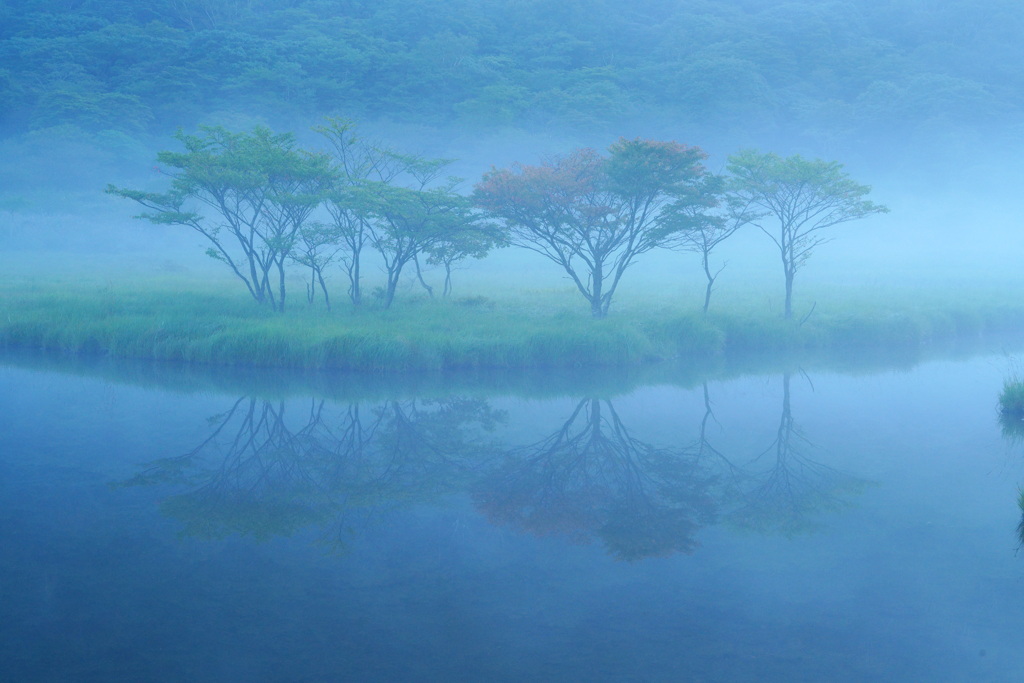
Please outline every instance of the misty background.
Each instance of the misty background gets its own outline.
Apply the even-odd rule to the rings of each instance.
[[[200,238],[182,228],[156,226],[130,218],[138,208],[101,192],[107,184],[164,190],[168,179],[154,170],[156,152],[177,148],[172,133],[212,124],[245,131],[258,123],[293,133],[309,148],[322,145],[309,128],[329,115],[354,118],[365,135],[410,152],[459,160],[451,167],[467,191],[491,165],[530,164],[581,145],[603,149],[620,137],[671,139],[705,149],[711,171],[722,171],[728,155],[746,147],[841,161],[854,179],[875,188],[870,199],[890,206],[892,213],[834,228],[835,242],[819,249],[799,276],[801,284],[859,289],[942,284],[1017,287],[1024,244],[1020,222],[1021,154],[1024,150],[1024,13],[1010,0],[829,2],[820,0],[770,1],[456,0],[7,0],[0,3],[0,263],[9,276],[48,277],[90,268],[104,272],[191,273],[227,277],[204,253]],[[779,281],[777,255],[768,239],[751,228],[714,252],[729,265],[719,283]],[[650,254],[623,282],[624,291],[641,292],[669,281],[685,291],[702,278],[693,254]],[[530,254],[508,249],[470,266],[475,284],[496,273],[536,271],[531,286],[568,286],[557,268]],[[459,273],[454,286],[464,296],[471,279]]]

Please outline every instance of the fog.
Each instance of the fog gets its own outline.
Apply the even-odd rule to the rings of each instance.
[[[722,172],[729,154],[747,148],[840,161],[855,180],[873,186],[872,198],[893,211],[833,229],[834,241],[819,248],[798,276],[802,285],[881,286],[964,284],[1017,287],[1022,243],[1017,197],[1021,181],[1019,103],[1004,59],[1020,48],[1005,26],[1007,3],[874,3],[861,7],[807,1],[780,9],[771,3],[741,2],[684,11],[664,3],[645,2],[629,10],[610,2],[559,10],[518,8],[514,13],[498,1],[457,15],[442,11],[417,29],[410,26],[438,8],[409,0],[387,4],[401,21],[341,4],[303,15],[299,1],[290,16],[271,6],[214,1],[158,4],[120,18],[86,5],[45,16],[47,2],[8,3],[9,28],[0,36],[8,51],[0,160],[0,254],[6,271],[26,274],[28,262],[45,264],[44,278],[71,267],[119,261],[131,270],[151,268],[211,273],[198,238],[184,231],[131,220],[138,208],[101,193],[107,184],[151,190],[166,189],[168,179],[153,170],[157,151],[177,148],[171,133],[214,124],[245,131],[258,123],[293,133],[312,149],[322,144],[309,129],[327,115],[352,117],[363,135],[403,151],[450,159],[466,193],[488,168],[536,163],[584,145],[603,149],[620,137],[674,140],[706,150],[708,169]],[[252,33],[280,39],[260,22],[272,17],[323,32],[326,21],[342,21],[351,10],[352,26],[374,26],[396,44],[412,40],[427,69],[438,69],[437,93],[411,81],[405,94],[401,72],[377,75],[392,91],[377,92],[375,82],[343,80],[359,94],[351,107],[285,108],[279,84],[229,86],[233,72],[208,73],[195,101],[185,103],[181,95],[134,87],[117,61],[136,59],[139,71],[149,57],[130,56],[131,37],[104,47],[91,42],[80,61],[63,64],[90,74],[79,86],[50,71],[43,86],[29,84],[47,68],[25,57],[26,40],[42,44],[68,30],[53,18],[63,12],[110,36],[144,20],[165,22],[176,41],[212,29],[223,31],[251,11]],[[561,105],[546,95],[518,112],[479,104],[498,93],[460,59],[480,70],[496,53],[517,61],[518,94],[559,70],[608,85],[605,90],[563,92]],[[777,259],[767,238],[747,229],[719,248],[715,257],[729,264],[719,284],[772,279]],[[651,253],[644,268],[623,281],[633,291],[699,279],[693,255]],[[506,251],[465,267],[461,287],[468,289],[488,270],[528,267],[554,288],[566,282],[556,267],[533,255]],[[503,16],[517,37],[516,49],[487,42]],[[682,28],[684,16],[706,16],[703,27]],[[373,103],[373,92],[393,104],[385,115]],[[657,90],[659,81],[680,95],[677,101]],[[549,31],[560,38],[538,48]],[[576,22],[553,28],[544,19]],[[601,56],[602,39],[616,52]],[[957,61],[940,51],[953,50],[965,58]],[[302,78],[330,78],[308,70]],[[606,17],[589,16],[599,5]],[[493,82],[509,83],[507,72]]]
[[[605,681],[1024,680],[1021,591],[1024,364],[1011,358],[1023,348],[1024,12],[1013,0],[9,0],[0,3],[0,541],[0,678],[15,680]],[[624,205],[668,176],[685,179],[655,194],[686,227],[715,225],[688,214],[744,149],[842,164],[861,218],[832,225],[797,271],[791,303],[777,244],[750,221],[712,250],[713,300],[703,316],[706,276],[698,252],[657,248],[636,257],[607,308],[594,292],[613,267],[579,272],[523,247],[482,248],[530,221],[572,229],[577,214],[626,225]],[[284,168],[285,182],[223,183],[246,215],[232,248],[257,233],[265,251],[233,272],[206,228],[232,229],[194,193],[181,205],[162,196],[185,161],[160,155],[229,131],[248,158],[208,166],[199,144],[186,155],[192,180]],[[352,122],[364,173],[335,174],[318,153],[331,150],[316,127],[331,119]],[[363,247],[360,297],[343,265],[371,225],[386,237]],[[394,289],[395,244],[419,230],[427,234]],[[502,205],[500,191],[529,175],[543,180]],[[693,171],[690,153],[668,141],[701,148],[710,178]],[[417,186],[436,159],[450,160],[439,175]],[[294,137],[262,147],[264,129]],[[473,188],[503,168],[502,183]]]

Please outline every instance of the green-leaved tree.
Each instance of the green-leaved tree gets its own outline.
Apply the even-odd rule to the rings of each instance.
[[[792,318],[792,292],[794,276],[811,255],[814,249],[830,239],[824,231],[833,226],[879,213],[888,212],[888,208],[865,199],[871,188],[854,182],[844,171],[841,164],[818,159],[808,160],[799,155],[785,157],[748,149],[730,157],[727,167],[731,175],[732,200],[761,216],[750,220],[771,239],[778,249],[784,271],[785,289],[784,317]]]
[[[203,127],[198,135],[176,134],[185,149],[181,152],[162,151],[158,155],[161,170],[171,178],[171,188],[165,192],[149,192],[108,186],[107,192],[136,201],[149,211],[138,216],[157,224],[186,226],[204,236],[209,244],[207,255],[227,265],[242,282],[255,300],[278,311],[284,311],[286,295],[286,267],[294,254],[303,227],[331,184],[332,173],[327,156],[307,152],[297,148],[292,134],[276,134],[263,126],[246,133],[233,133],[221,127]]]

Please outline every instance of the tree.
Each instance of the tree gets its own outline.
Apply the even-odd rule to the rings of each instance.
[[[538,253],[562,267],[589,304],[593,317],[604,318],[623,275],[639,255],[665,244],[667,238],[681,227],[660,220],[663,209],[697,187],[706,173],[700,162],[707,156],[698,148],[670,142],[621,139],[610,147],[607,157],[592,149],[579,149],[538,166],[515,166],[510,169],[492,169],[475,188],[476,204],[506,225],[511,243]]]
[[[189,135],[179,132],[175,137],[186,147],[184,152],[160,151],[158,159],[172,180],[171,189],[163,194],[108,186],[107,192],[137,201],[152,212],[138,216],[157,224],[187,226],[205,237],[210,244],[206,254],[226,264],[242,282],[255,300],[278,311],[284,311],[286,294],[285,267],[293,252],[303,226],[321,200],[321,194],[331,185],[331,172],[327,157],[297,149],[292,134],[276,134],[261,126],[248,133],[232,133],[221,127],[204,127],[200,135]]]
[[[348,293],[354,307],[362,304],[361,271],[363,249],[370,239],[369,227],[377,184],[390,182],[402,171],[395,154],[382,146],[365,141],[355,133],[355,122],[347,119],[331,118],[313,130],[324,136],[329,146],[332,166],[335,171],[335,183],[325,195],[324,207],[331,218],[331,230],[335,240],[346,254],[341,258],[349,283]]]
[[[784,317],[792,318],[792,287],[795,274],[805,263],[815,248],[830,239],[822,231],[838,224],[866,217],[873,214],[889,212],[887,208],[865,199],[871,188],[851,180],[838,162],[805,159],[799,155],[783,158],[775,154],[747,150],[729,158],[728,169],[732,176],[731,188],[734,200],[761,214],[752,222],[773,241],[779,251],[785,276],[785,296]],[[773,228],[768,222],[773,220],[777,223]]]
[[[385,309],[392,304],[402,271],[411,262],[415,263],[420,281],[430,291],[419,272],[419,255],[426,254],[443,240],[450,240],[461,231],[470,229],[478,217],[472,214],[469,201],[455,191],[461,180],[452,176],[438,183],[441,174],[450,161],[442,159],[428,159],[417,156],[392,154],[400,161],[409,186],[401,186],[396,183],[377,182],[369,186],[373,207],[370,212],[374,219],[368,225],[371,243],[383,258],[386,282],[382,304]]]
[[[336,239],[336,233],[332,226],[319,222],[311,221],[304,225],[299,233],[296,248],[290,257],[293,261],[310,269],[310,281],[307,287],[307,300],[309,304],[314,303],[317,287],[322,292],[327,310],[331,310],[330,298],[324,276],[324,271],[336,258],[341,248]]]
[[[747,207],[736,201],[727,199],[723,207],[721,197],[724,190],[724,179],[719,176],[707,175],[702,183],[691,192],[669,205],[663,213],[662,220],[673,225],[678,229],[668,242],[671,248],[699,253],[706,280],[703,313],[707,315],[714,284],[726,263],[713,272],[710,265],[712,251],[753,218]],[[718,213],[710,213],[716,208],[722,208]]]
[[[315,129],[325,137],[329,145],[335,183],[325,195],[324,205],[331,218],[330,232],[344,255],[342,259],[349,282],[349,295],[354,305],[361,305],[361,266],[363,249],[368,243],[382,255],[387,280],[383,302],[385,309],[391,305],[401,273],[410,262],[415,265],[417,277],[432,296],[434,290],[423,280],[420,259],[426,257],[428,263],[445,267],[444,295],[450,294],[452,266],[467,257],[482,258],[493,247],[501,244],[501,235],[493,226],[483,222],[468,199],[455,191],[461,180],[454,178],[440,179],[450,161],[403,154],[359,137],[351,120],[334,117]]]
[[[483,259],[493,248],[505,246],[506,242],[504,233],[494,224],[483,222],[471,214],[471,208],[467,199],[460,210],[463,214],[463,219],[453,223],[450,230],[441,233],[428,250],[427,264],[443,266],[445,273],[442,297],[449,297],[452,290],[452,272],[455,264],[468,258]]]

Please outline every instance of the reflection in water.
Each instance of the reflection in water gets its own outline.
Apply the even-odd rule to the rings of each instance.
[[[681,446],[659,447],[636,435],[626,426],[610,400],[587,398],[574,403],[559,428],[527,445],[498,446],[493,432],[507,417],[483,399],[455,397],[439,400],[411,400],[335,406],[314,400],[297,415],[293,404],[242,397],[227,411],[209,419],[211,434],[186,454],[153,462],[127,485],[170,484],[185,490],[163,499],[162,511],[183,523],[185,535],[217,538],[236,533],[263,539],[313,526],[321,530],[321,541],[339,549],[352,529],[393,507],[437,500],[449,494],[468,493],[479,510],[492,522],[541,535],[557,535],[578,543],[600,541],[612,556],[626,560],[694,552],[700,528],[722,519],[744,529],[793,535],[816,528],[821,512],[837,509],[864,486],[862,481],[811,459],[807,454],[809,444],[795,424],[790,406],[790,376],[783,376],[782,414],[772,445],[750,461],[728,456],[711,443],[708,432],[714,417],[708,385],[703,385],[704,407],[696,440]]]
[[[1024,442],[1024,420],[1019,413],[1010,411],[1000,410],[999,419],[1002,437],[1012,445],[1018,446]],[[1016,530],[1016,535],[1018,539],[1018,552],[1024,548],[1024,488],[1019,488],[1017,502],[1021,515]]]
[[[837,510],[847,505],[849,496],[860,493],[866,485],[865,481],[811,459],[806,452],[814,446],[798,428],[792,416],[790,394],[790,373],[783,375],[783,396],[780,420],[774,441],[751,462],[739,504],[730,516],[731,521],[743,528],[761,532],[778,532],[788,537],[816,529],[818,525],[816,519],[823,512]],[[767,468],[757,470],[759,463],[768,460]]]
[[[702,526],[714,520],[716,511],[715,478],[701,467],[695,450],[657,448],[630,435],[610,402],[593,398],[581,400],[560,428],[534,444],[509,450],[498,466],[483,479],[473,493],[479,507],[495,522],[513,525],[535,533],[559,533],[581,543],[598,536],[611,554],[623,560],[691,551],[698,545],[693,535]]]
[[[250,535],[261,540],[276,535],[290,535],[298,529],[315,523],[325,528],[324,541],[339,547],[354,516],[378,514],[391,505],[427,500],[464,486],[466,476],[475,468],[477,455],[487,452],[485,437],[503,417],[483,400],[469,399],[386,401],[366,410],[355,402],[329,415],[323,401],[312,401],[307,413],[292,419],[286,416],[286,403],[242,397],[226,412],[209,418],[213,433],[188,453],[154,462],[126,485],[169,483],[187,487],[187,492],[166,497],[161,506],[165,513],[184,523],[184,534],[216,538],[231,534]]]
[[[1018,551],[1022,548],[1024,548],[1024,490],[1018,490],[1018,507],[1021,512],[1021,518],[1017,526],[1017,535],[1019,542]]]

